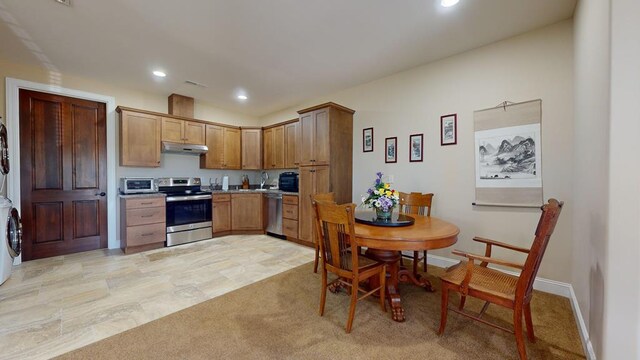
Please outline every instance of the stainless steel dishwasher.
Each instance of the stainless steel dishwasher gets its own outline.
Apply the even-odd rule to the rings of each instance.
[[[276,193],[270,193],[266,195],[268,203],[268,222],[266,232],[278,235],[283,235],[282,226],[282,194]]]

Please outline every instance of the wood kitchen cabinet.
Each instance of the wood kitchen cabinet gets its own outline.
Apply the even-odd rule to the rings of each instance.
[[[205,128],[205,140],[206,144],[209,149],[208,153],[200,155],[200,168],[213,169],[241,169],[241,133],[239,128],[234,128],[230,127],[207,124]]]
[[[234,231],[238,230],[251,231],[263,231],[263,199],[262,194],[258,193],[248,194],[239,193],[237,194],[231,194],[231,229]]]
[[[282,231],[284,235],[291,238],[298,239],[298,229],[299,225],[298,221],[299,217],[299,206],[298,208],[299,199],[297,195],[283,195],[282,210]]]
[[[242,165],[242,169],[262,169],[262,130],[259,128],[241,128],[241,143],[242,153],[241,157]]]
[[[264,143],[263,152],[263,165],[265,169],[284,169],[284,126],[278,126],[266,129],[263,132]]]
[[[162,141],[178,143],[201,145],[205,145],[205,124],[202,123],[166,117],[162,117]]]
[[[299,230],[298,239],[310,244],[314,244],[314,219],[311,198],[311,194],[330,192],[330,170],[329,166],[309,166],[299,168],[299,221]],[[351,198],[349,200],[343,202],[351,202]]]
[[[117,110],[120,116],[120,165],[125,166],[148,167],[159,167],[161,154],[161,116],[138,112],[118,107]]]
[[[295,120],[295,122],[284,125],[284,168],[288,169],[297,168],[300,163],[300,155],[297,149],[297,141],[299,126],[299,122]]]
[[[352,199],[352,162],[353,140],[353,117],[354,111],[343,106],[333,103],[326,103],[299,111],[299,125],[296,147],[296,153],[300,153],[299,182],[299,239],[309,243],[313,243],[314,231],[314,222],[310,196],[317,193],[333,192],[337,203],[350,203]]]
[[[214,235],[231,231],[231,194],[214,194],[212,197],[212,219],[213,233]]]
[[[166,240],[166,217],[165,198],[162,196],[145,196],[143,197],[124,197],[120,199],[121,239],[121,248],[126,254],[163,247]]]

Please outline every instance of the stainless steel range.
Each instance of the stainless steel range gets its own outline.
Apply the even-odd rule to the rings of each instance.
[[[208,239],[212,237],[212,205],[211,201],[212,197],[210,193],[204,192],[200,190],[201,178],[173,177],[171,178],[161,178],[157,179],[158,191],[166,194],[166,212],[167,246],[172,246],[200,240]]]

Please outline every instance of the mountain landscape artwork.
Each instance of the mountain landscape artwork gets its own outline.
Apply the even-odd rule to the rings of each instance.
[[[479,178],[485,180],[522,179],[533,179],[537,178],[536,159],[536,137],[534,132],[529,133],[519,133],[515,135],[502,135],[482,138],[477,141],[478,146],[477,151]]]

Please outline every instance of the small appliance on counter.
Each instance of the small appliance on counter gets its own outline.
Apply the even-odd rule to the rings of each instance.
[[[222,190],[224,191],[228,191],[229,189],[229,177],[226,175],[222,177]]]
[[[154,193],[158,192],[156,184],[154,178],[146,177],[125,177],[120,179],[120,192],[123,194],[135,194],[150,193]]]
[[[298,192],[298,173],[292,172],[284,172],[279,175],[278,187],[281,191],[290,192]]]

